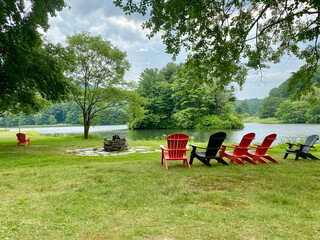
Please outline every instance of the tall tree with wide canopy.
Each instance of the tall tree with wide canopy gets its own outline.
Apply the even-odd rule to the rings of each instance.
[[[6,112],[17,113],[23,112],[27,113],[39,110],[43,99],[56,101],[66,96],[67,92],[67,82],[63,74],[64,66],[63,62],[57,55],[56,48],[51,45],[44,46],[39,29],[45,31],[49,28],[48,21],[48,16],[55,16],[57,11],[61,11],[65,6],[64,0],[32,0],[28,1],[18,0],[0,0],[0,101],[0,115]]]
[[[320,0],[307,0],[301,1],[291,0],[156,0],[114,0],[115,5],[122,8],[128,15],[137,12],[144,15],[149,15],[149,19],[143,24],[144,28],[150,29],[149,37],[153,37],[159,31],[162,35],[162,39],[166,46],[166,51],[176,57],[184,47],[189,53],[185,66],[192,68],[196,65],[198,69],[196,81],[200,80],[211,83],[213,79],[220,87],[225,86],[232,82],[236,82],[241,86],[244,82],[248,69],[260,69],[267,68],[267,62],[278,63],[284,54],[294,55],[300,59],[305,60],[305,64],[292,77],[288,89],[295,90],[297,96],[312,90],[312,79],[319,64],[319,50],[320,46],[318,40],[320,32]],[[300,88],[295,89],[298,84]]]
[[[88,33],[80,33],[67,37],[67,48],[69,63],[66,74],[73,86],[72,90],[73,98],[80,107],[82,111],[84,127],[84,138],[88,139],[89,129],[93,121],[102,111],[120,104],[128,104],[127,108],[128,112],[137,115],[142,115],[143,113],[139,103],[141,99],[136,92],[125,90],[128,85],[123,78],[125,71],[129,69],[130,65],[126,58],[126,53],[121,51],[109,42],[105,40],[100,36],[92,36]]]

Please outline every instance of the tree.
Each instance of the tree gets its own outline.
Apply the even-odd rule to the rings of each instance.
[[[137,90],[141,96],[146,99],[144,107],[146,111],[144,116],[139,120],[131,121],[129,125],[133,128],[177,128],[181,129],[200,128],[239,128],[243,127],[242,118],[232,113],[232,107],[230,103],[235,100],[231,91],[227,91],[220,92],[216,91],[205,83],[199,85],[195,88],[190,88],[190,84],[188,78],[193,75],[193,71],[188,72],[187,75],[181,74],[182,66],[170,63],[160,70],[156,69],[146,69],[141,73],[140,80]]]
[[[174,64],[170,63],[160,71],[157,69],[146,69],[141,73],[140,77],[140,81],[138,85],[137,91],[140,95],[146,99],[144,107],[146,110],[145,114],[141,120],[135,121],[130,125],[134,128],[168,128],[172,127],[171,116],[173,112],[173,102],[172,98],[173,92],[170,83],[172,83],[172,75],[176,73],[177,69]]]
[[[307,101],[296,101],[286,100],[281,103],[279,107],[276,111],[276,114],[277,118],[281,120],[281,122],[286,123],[305,123],[307,119],[306,118],[306,112],[307,112],[310,105]]]
[[[57,101],[65,97],[68,91],[67,82],[64,77],[63,73],[64,67],[63,62],[56,54],[57,48],[50,44],[44,45],[39,32],[39,28],[45,31],[49,28],[48,21],[49,16],[55,16],[57,11],[61,11],[65,5],[64,0],[45,0],[17,1],[19,0],[6,1],[0,0],[0,90],[0,115],[6,112],[17,113],[24,112],[26,113],[38,111],[42,105],[42,99]]]
[[[57,121],[54,115],[50,115],[48,121],[48,123],[52,125],[57,123]]]
[[[250,116],[252,115],[254,111],[253,111],[252,107],[250,107],[247,100],[241,100],[243,101],[239,101],[237,105],[236,104],[235,109],[236,113],[243,115],[246,117]]]
[[[185,64],[188,68],[198,67],[198,71],[194,73],[198,76],[192,79],[201,80],[212,84],[212,79],[222,88],[232,82],[236,82],[241,86],[244,82],[248,69],[262,69],[268,67],[267,62],[278,63],[283,55],[292,54],[301,59],[305,60],[305,64],[293,75],[288,86],[290,90],[296,90],[296,96],[312,91],[312,79],[319,64],[319,51],[320,45],[318,41],[320,33],[320,0],[295,1],[291,0],[229,0],[225,1],[217,0],[192,0],[188,1],[174,0],[114,0],[115,5],[123,9],[124,13],[131,14],[136,12],[145,15],[149,14],[149,18],[142,26],[150,30],[149,37],[154,37],[156,33],[160,32],[167,51],[177,57],[183,47],[189,54]],[[295,89],[298,84],[299,88]]]
[[[263,99],[259,107],[258,108],[257,114],[259,118],[267,118],[276,117],[276,110],[285,99],[284,98],[276,97],[272,97],[270,96]]]
[[[100,112],[107,109],[112,106],[124,104],[127,99],[129,104],[127,109],[135,114],[142,114],[142,110],[139,106],[139,96],[134,92],[128,91],[120,88],[128,85],[123,79],[125,71],[129,69],[129,63],[126,59],[126,53],[113,46],[110,42],[105,40],[100,36],[90,36],[89,33],[82,33],[67,37],[67,49],[69,62],[68,69],[66,74],[73,85],[72,94],[75,101],[80,107],[82,112],[84,128],[84,138],[88,139],[89,129],[94,119],[98,117]]]

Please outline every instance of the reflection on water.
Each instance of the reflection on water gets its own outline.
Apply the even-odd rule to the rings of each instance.
[[[170,134],[179,132],[189,135],[192,141],[201,142],[207,142],[211,134],[219,131],[223,131],[227,133],[227,138],[226,142],[231,143],[239,142],[244,134],[251,132],[256,132],[256,137],[253,143],[261,143],[265,136],[274,133],[278,135],[276,143],[298,140],[303,141],[306,136],[313,134],[320,134],[320,124],[271,124],[249,123],[244,123],[244,129],[238,130],[225,130],[221,129],[213,130],[189,130],[191,129],[183,130],[154,129],[138,130],[128,130],[126,125],[99,126],[91,127],[90,129],[90,133],[96,133],[102,138],[110,138],[116,134],[121,137],[125,137],[130,140],[153,139],[164,139]],[[21,131],[35,130],[42,134],[59,134],[66,135],[83,134],[83,126],[75,126],[73,127],[45,127],[25,128],[21,128]],[[18,131],[18,128],[11,128],[10,131]]]

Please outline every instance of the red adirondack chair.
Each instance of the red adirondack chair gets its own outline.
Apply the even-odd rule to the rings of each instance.
[[[163,165],[164,160],[165,164],[167,171],[168,169],[167,161],[176,160],[183,160],[183,164],[187,164],[188,168],[190,168],[190,167],[186,154],[186,152],[189,148],[187,144],[189,138],[186,134],[176,133],[169,136],[168,136],[167,140],[168,148],[165,148],[164,145],[159,145],[162,150],[161,165]]]
[[[25,143],[25,146],[29,145],[27,144],[31,145],[30,141],[30,137],[29,136],[27,140],[26,137],[27,136],[23,133],[18,133],[16,134],[18,142],[16,145],[17,146],[21,144],[21,143]]]
[[[252,150],[247,152],[247,155],[252,158],[252,159],[261,163],[266,163],[267,165],[267,162],[261,158],[264,158],[271,161],[272,162],[277,163],[279,162],[270,156],[271,155],[266,154],[267,150],[272,148],[271,145],[272,144],[275,139],[276,141],[277,134],[271,134],[267,136],[266,136],[264,140],[261,145],[254,144],[256,145],[251,147],[254,148],[256,148],[256,150]]]
[[[220,157],[226,157],[230,159],[230,162],[235,162],[239,164],[244,164],[244,161],[246,161],[253,164],[257,164],[255,161],[247,157],[247,153],[250,147],[249,146],[253,140],[255,136],[255,133],[249,133],[245,135],[244,135],[239,145],[235,145],[231,146],[222,145],[223,149],[219,152]],[[227,146],[228,147],[233,148],[235,149],[232,151],[226,151]]]

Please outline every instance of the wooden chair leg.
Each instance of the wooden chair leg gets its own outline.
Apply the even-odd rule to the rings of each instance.
[[[191,168],[191,167],[188,161],[184,161],[186,162],[189,169]]]
[[[191,154],[189,164],[192,165],[194,158],[193,154],[192,156]]]
[[[230,161],[231,162],[235,162],[239,164],[244,164],[244,161],[241,160],[233,156],[231,156],[229,157]]]
[[[268,164],[266,161],[261,158],[257,156],[252,156],[252,159],[259,162],[264,164]]]
[[[307,156],[312,159],[317,160],[318,160],[320,159],[315,156],[309,153],[308,154]]]
[[[270,156],[264,156],[264,158],[274,163],[278,163],[279,162]]]
[[[257,165],[257,163],[253,160],[247,157],[242,157],[241,159],[246,161],[252,164]]]
[[[217,156],[216,159],[218,162],[219,163],[221,163],[225,165],[229,165],[226,161],[221,158],[222,157]]]
[[[198,157],[197,159],[198,159],[204,164],[207,166],[212,167],[212,166],[206,159]]]
[[[164,155],[163,151],[162,150],[161,161],[161,165],[163,165]]]

